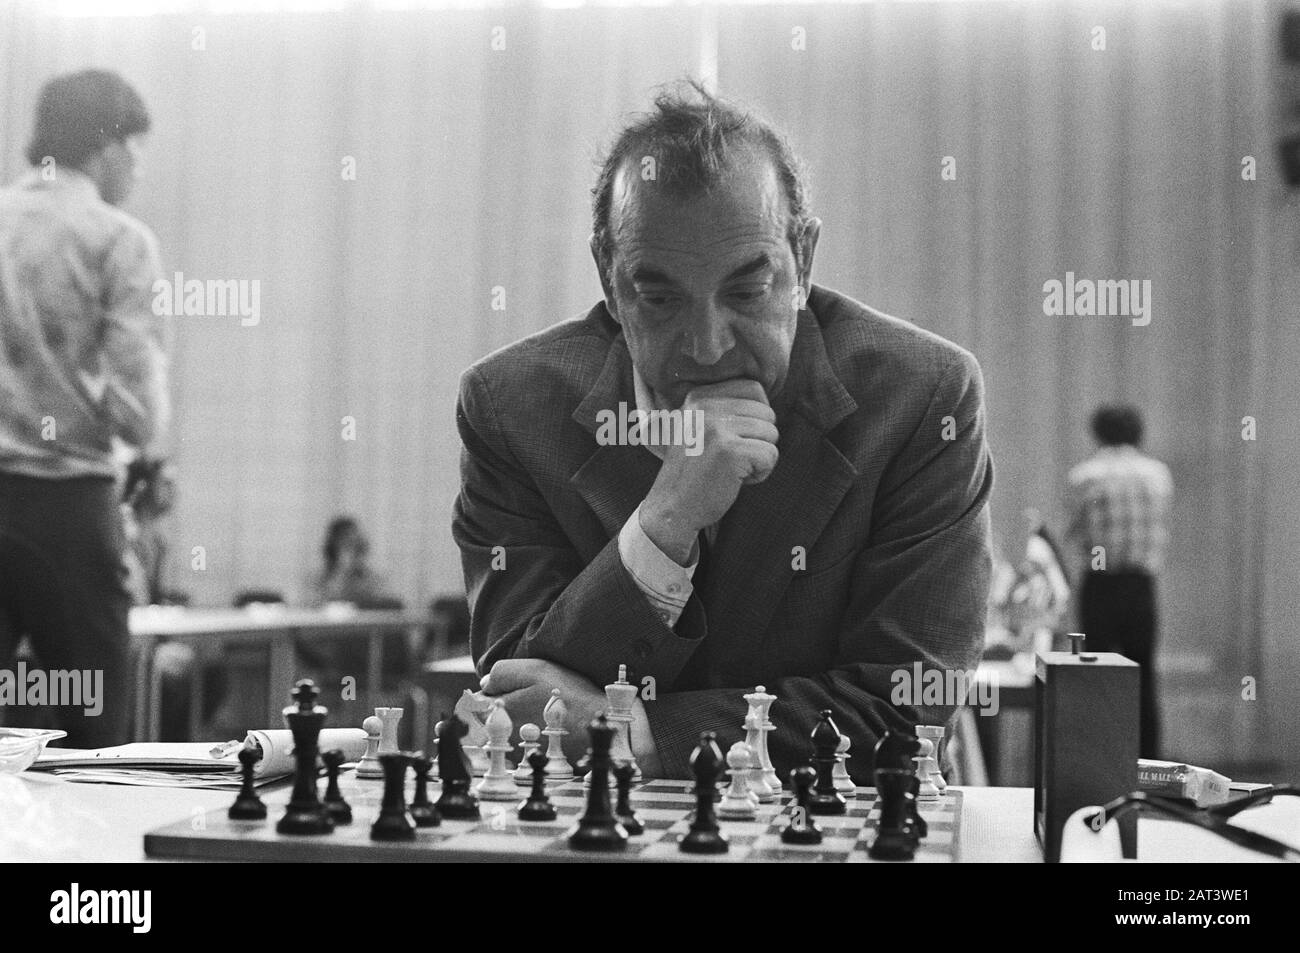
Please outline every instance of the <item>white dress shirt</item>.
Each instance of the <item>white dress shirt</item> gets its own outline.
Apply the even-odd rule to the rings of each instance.
[[[682,566],[662,551],[646,534],[641,524],[639,505],[628,519],[619,534],[619,552],[623,565],[667,626],[672,627],[677,623],[693,590],[693,577],[698,565],[698,549],[694,560],[687,566]],[[634,366],[633,373],[637,409],[643,411],[658,409],[651,392]],[[706,541],[711,544],[716,536],[717,524],[705,528]],[[662,460],[665,452],[660,445],[642,444]]]

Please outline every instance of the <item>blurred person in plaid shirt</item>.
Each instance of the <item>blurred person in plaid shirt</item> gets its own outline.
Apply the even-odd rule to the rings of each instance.
[[[1159,733],[1158,710],[1153,667],[1157,621],[1155,580],[1163,566],[1173,485],[1167,465],[1139,451],[1144,427],[1139,411],[1128,406],[1102,406],[1092,416],[1092,430],[1100,446],[1094,455],[1072,469],[1068,475],[1070,524],[1069,541],[1085,561],[1080,596],[1080,621],[1090,650],[1118,652],[1141,665],[1141,708],[1140,749],[1142,758],[1158,758]]]

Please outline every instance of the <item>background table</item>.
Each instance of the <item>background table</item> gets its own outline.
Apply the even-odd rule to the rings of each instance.
[[[375,692],[381,684],[385,635],[427,626],[427,617],[396,611],[373,611],[342,608],[300,609],[277,606],[253,606],[242,609],[194,609],[178,607],[144,607],[131,610],[130,628],[137,655],[135,679],[134,736],[140,740],[156,741],[160,733],[161,679],[154,663],[154,651],[163,641],[180,641],[194,646],[203,656],[228,643],[263,645],[268,650],[268,674],[266,696],[266,726],[281,726],[281,713],[295,678],[295,646],[299,640],[319,637],[364,639],[367,644],[366,691]],[[200,663],[191,677],[190,738],[200,737],[203,684]]]

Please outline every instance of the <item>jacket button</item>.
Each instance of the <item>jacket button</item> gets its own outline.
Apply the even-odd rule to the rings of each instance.
[[[638,640],[632,645],[634,657],[643,661],[649,658],[653,654],[653,649],[650,643],[645,640]]]

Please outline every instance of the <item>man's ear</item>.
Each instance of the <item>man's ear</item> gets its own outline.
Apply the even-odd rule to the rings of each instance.
[[[594,232],[589,238],[589,248],[595,263],[607,309],[611,316],[618,320],[612,285],[612,277],[602,258],[601,250]]]
[[[813,217],[807,222],[800,240],[800,264],[799,283],[804,292],[805,301],[811,290],[811,276],[814,257],[819,238],[822,223],[820,219]]]

